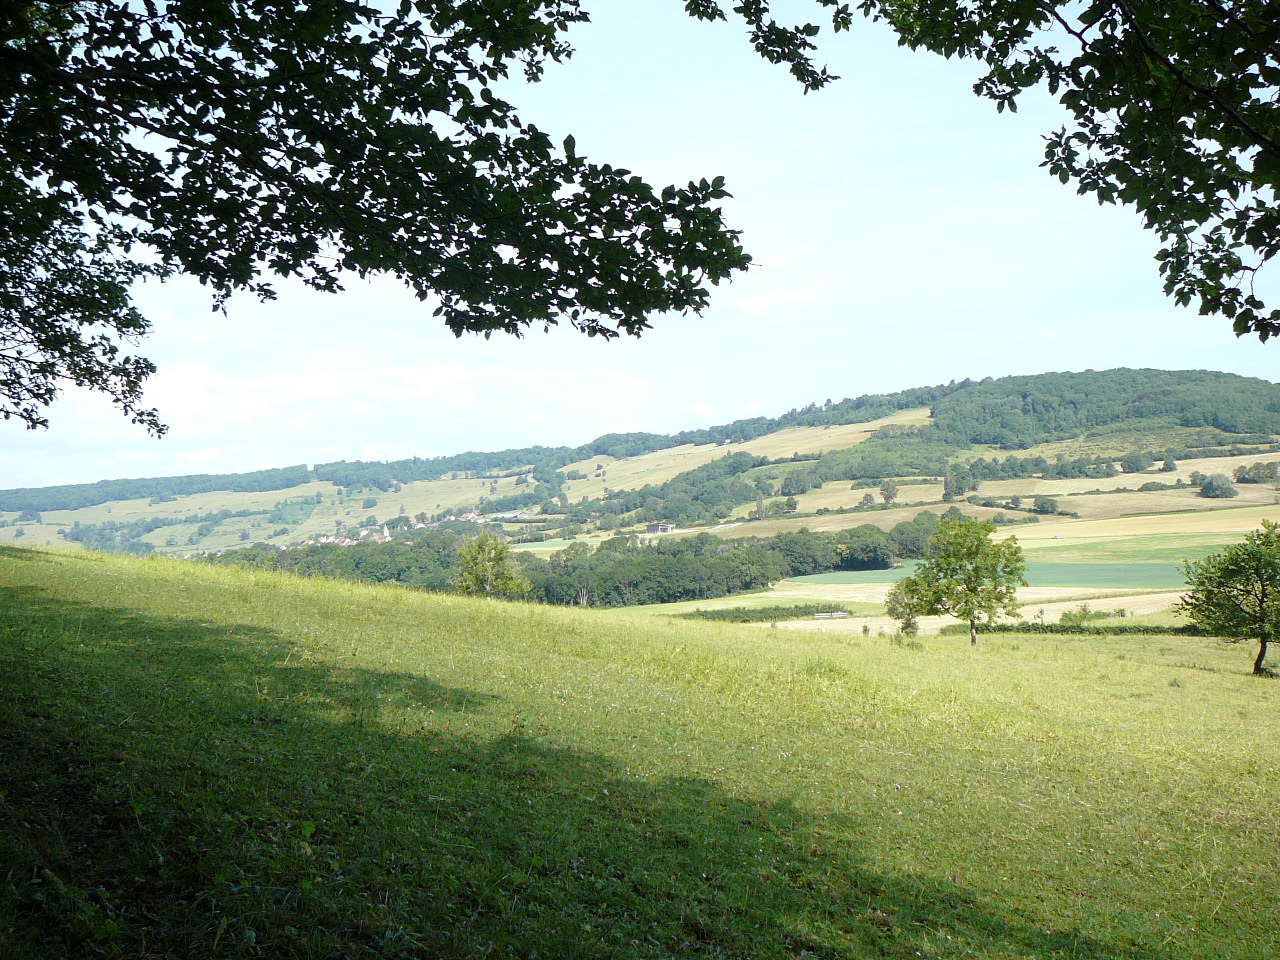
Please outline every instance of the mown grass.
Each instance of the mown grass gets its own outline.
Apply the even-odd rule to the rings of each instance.
[[[1120,536],[1113,539],[1073,538],[1065,537],[1058,541],[1032,541],[1023,543],[1024,551],[1028,559],[1068,563],[1167,563],[1179,565],[1185,561],[1199,559],[1228,545],[1239,541],[1239,535],[1227,534],[1185,534],[1169,533],[1164,535]]]
[[[1142,563],[1084,562],[1029,559],[1026,564],[1026,577],[1031,587],[1071,587],[1130,590],[1134,589],[1175,590],[1185,587],[1185,578],[1179,566],[1168,562]],[[918,561],[906,561],[901,566],[886,570],[856,571],[839,571],[796,578],[795,582],[824,584],[865,584],[894,583],[911,573]]]
[[[1189,637],[1133,640],[1003,637],[979,645],[928,637],[913,647],[739,627],[510,605],[149,560],[0,550],[0,753],[7,776],[0,811],[0,955],[9,958],[116,956],[233,957],[759,957],[1152,960],[1272,957],[1280,946],[1275,839],[1280,813],[1280,777],[1273,761],[1280,686],[1248,677],[1248,652]]]

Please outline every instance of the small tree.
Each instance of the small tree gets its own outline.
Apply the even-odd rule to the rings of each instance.
[[[1260,645],[1253,666],[1253,675],[1268,675],[1264,665],[1270,643],[1280,631],[1280,524],[1264,519],[1261,529],[1247,534],[1242,542],[1198,561],[1187,562],[1184,567],[1189,589],[1181,599],[1179,609],[1203,630],[1231,642],[1256,639]]]
[[[918,613],[914,602],[916,583],[908,576],[892,585],[886,597],[885,605],[888,616],[900,622],[900,633],[911,636],[917,635],[919,627]]]
[[[880,493],[885,503],[890,505],[896,498],[899,491],[898,485],[891,479],[885,479],[880,487]]]
[[[464,543],[458,550],[460,569],[457,582],[459,592],[470,595],[482,595],[487,598],[497,595],[513,596],[523,595],[531,589],[530,583],[518,569],[511,558],[508,545],[493,533],[487,531]]]
[[[930,557],[919,565],[913,575],[900,581],[893,592],[894,616],[906,625],[904,614],[947,614],[969,623],[971,644],[977,645],[978,623],[992,620],[1001,613],[1013,614],[1017,611],[1016,588],[1026,585],[1024,559],[1016,537],[997,542],[990,539],[996,524],[968,518],[944,518],[930,544]]]

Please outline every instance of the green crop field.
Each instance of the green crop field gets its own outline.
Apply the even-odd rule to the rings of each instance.
[[[1248,676],[1250,651],[1199,638],[989,638],[975,648],[949,637],[903,642],[481,601],[179,563],[1,548],[0,565],[0,954],[9,960],[67,957],[633,957],[1062,960],[1256,960],[1280,954],[1279,772],[1272,758],[1280,732],[1279,685]]]
[[[1180,567],[1174,563],[1088,562],[1068,562],[1031,559],[1026,563],[1028,585],[1035,587],[1084,587],[1110,589],[1178,590],[1186,584]],[[841,571],[795,578],[795,582],[808,582],[826,584],[854,584],[893,583],[910,573],[917,561],[909,561],[891,570]]]

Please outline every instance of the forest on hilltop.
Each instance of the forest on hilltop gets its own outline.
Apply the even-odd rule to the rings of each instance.
[[[1118,369],[972,380],[806,405],[773,418],[758,417],[674,434],[635,433],[608,434],[577,447],[531,447],[384,462],[340,461],[235,474],[111,480],[94,483],[0,491],[0,511],[42,511],[76,509],[119,500],[146,498],[162,500],[204,492],[282,490],[318,480],[353,489],[389,490],[395,485],[459,475],[505,476],[527,474],[550,487],[506,509],[534,503],[554,492],[560,467],[591,457],[626,458],[686,444],[741,443],[788,428],[842,425],[872,421],[902,410],[929,406],[935,422],[925,428],[885,430],[860,446],[827,454],[821,472],[828,479],[852,479],[944,473],[953,455],[976,444],[1018,451],[1040,443],[1121,427],[1206,427],[1236,436],[1240,442],[1267,442],[1280,433],[1280,387],[1263,380],[1216,372]]]

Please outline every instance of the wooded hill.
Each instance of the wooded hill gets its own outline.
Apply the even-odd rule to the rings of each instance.
[[[335,463],[236,474],[133,480],[0,492],[0,539],[38,545],[66,541],[107,551],[205,553],[260,543],[277,547],[389,535],[397,541],[424,540],[423,527],[448,530],[449,519],[474,511],[512,542],[549,554],[579,537],[644,532],[647,524],[660,522],[707,530],[719,537],[769,537],[808,526],[833,533],[871,524],[888,533],[926,507],[936,512],[967,499],[966,509],[1005,523],[1029,522],[1083,508],[1053,501],[1059,490],[1002,488],[1031,479],[1043,483],[1154,472],[1115,490],[1170,491],[1137,512],[1200,509],[1206,476],[1243,471],[1245,484],[1270,474],[1280,432],[1280,388],[1264,381],[1205,371],[1115,370],[969,381],[807,406],[774,418],[760,418],[671,435],[611,434],[579,447],[541,447],[382,463]],[[1214,456],[1239,458],[1225,467],[1208,463]],[[474,532],[470,522],[452,533]],[[1085,493],[1067,484],[1063,493]]]
[[[178,497],[207,492],[285,490],[319,480],[345,487],[389,490],[393,485],[444,479],[461,474],[500,476],[553,470],[593,457],[623,459],[687,444],[737,444],[791,428],[865,423],[902,410],[929,406],[933,424],[915,435],[878,437],[875,453],[887,453],[883,461],[869,450],[847,468],[853,477],[907,476],[932,471],[951,453],[980,443],[1004,450],[1023,450],[1040,443],[1092,433],[1116,433],[1172,427],[1208,428],[1226,435],[1219,442],[1268,442],[1280,432],[1280,388],[1267,381],[1215,372],[1116,369],[959,382],[808,405],[774,418],[759,417],[670,435],[649,433],[607,434],[578,447],[532,447],[385,462],[341,461],[232,474],[108,480],[98,483],[0,490],[0,512],[73,510],[118,500]]]

